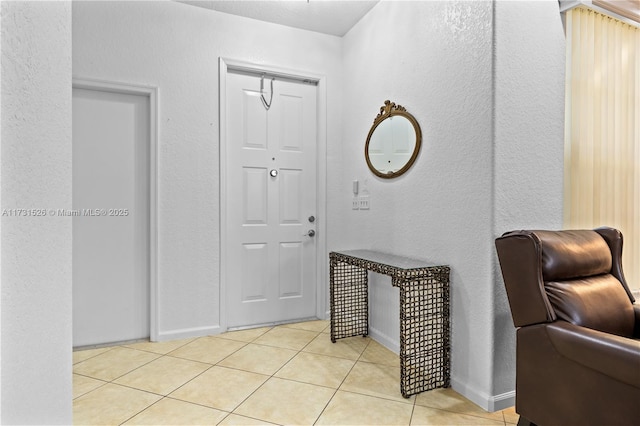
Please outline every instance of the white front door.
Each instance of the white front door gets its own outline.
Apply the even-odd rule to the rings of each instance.
[[[297,82],[276,79],[273,84],[273,97],[269,78],[264,81],[264,98],[268,103],[271,97],[271,107],[267,109],[260,97],[260,77],[229,72],[226,79],[226,205],[227,231],[226,248],[226,278],[228,327],[247,326],[312,317],[316,316],[316,238],[312,234],[316,232],[317,155],[316,150],[316,86]]]
[[[73,347],[124,341],[149,337],[150,324],[149,319],[149,123],[150,116],[149,98],[146,96],[73,88],[73,270],[72,274],[73,300]]]

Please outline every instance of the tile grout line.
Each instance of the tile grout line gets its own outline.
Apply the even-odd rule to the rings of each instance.
[[[409,424],[407,425],[411,426],[413,421],[413,418],[416,406],[415,401],[414,399],[414,403],[412,407],[411,414],[409,420]],[[417,401],[417,398],[416,399]]]
[[[119,383],[115,383],[116,380],[137,370],[147,365],[164,357],[168,356],[168,354],[160,354],[153,352],[140,350],[142,351],[140,352],[151,353],[158,356],[158,357],[127,372],[117,377],[110,381],[107,381],[97,388],[82,395],[83,396],[88,394],[109,384],[112,384],[116,386],[121,386],[141,392],[149,393],[154,395],[161,396],[158,400],[139,411],[120,423],[120,426],[149,408],[166,398],[168,396],[146,390]],[[105,353],[117,348],[121,348],[133,350],[139,350],[120,345],[118,345],[104,352]],[[192,342],[201,339],[197,338],[179,347],[181,347]],[[213,367],[211,364],[207,369],[202,372],[198,376]],[[95,378],[90,376],[84,376],[91,378],[104,381],[104,380]],[[187,383],[194,379],[193,378],[187,382]],[[175,389],[169,393],[171,393],[177,389]],[[77,372],[72,374],[78,374]],[[180,349],[177,348],[173,350]]]
[[[119,424],[121,425],[125,423],[149,408],[166,398],[166,395],[164,395],[123,384],[115,383],[115,381],[124,376],[168,355],[166,354],[160,354],[153,352],[136,349],[121,345],[117,345],[108,350],[97,355],[96,356],[106,353],[116,348],[120,348],[132,350],[137,350],[141,352],[150,353],[158,356],[152,360],[141,365],[121,375],[116,377],[109,381],[105,381],[105,383],[97,388],[90,391],[82,395],[83,396],[93,392],[109,384],[111,384],[124,387],[138,391],[160,396],[158,400],[142,409],[120,423]],[[98,379],[94,377],[84,375],[82,376],[104,381],[103,379]],[[197,340],[200,338],[192,340],[193,341]],[[72,373],[76,374],[82,375],[77,373]]]
[[[72,358],[72,367],[76,365],[78,365],[94,358],[98,356],[106,353],[120,346],[112,346],[114,347],[109,347],[104,351],[94,355],[90,357],[74,363]],[[97,348],[93,349],[86,349],[89,350],[102,349],[100,348]],[[72,351],[75,352],[83,352],[83,350],[78,350],[80,351]]]
[[[421,407],[443,412],[448,413],[455,414],[487,420],[499,423],[501,421],[487,416],[484,416],[467,412],[450,410],[451,409],[446,409],[429,406],[423,405],[418,405]],[[504,418],[504,413],[500,413],[503,414],[503,420]],[[429,392],[428,390],[424,392]],[[489,413],[491,412],[486,412]]]
[[[97,388],[82,395],[86,395],[108,384],[111,384],[124,387],[138,391],[160,396],[161,398],[133,415],[120,424],[125,423],[162,400],[168,397],[168,395],[164,395],[127,385],[118,383],[115,383],[116,380],[141,368],[146,365],[147,365],[164,357],[168,357],[197,362],[199,361],[190,360],[168,355],[173,351],[177,350],[186,345],[201,339],[200,337],[190,341],[168,353],[164,354],[160,354],[148,351],[143,351],[141,352],[151,353],[158,356],[158,357],[127,372],[117,377],[110,381],[105,381],[104,384]],[[203,371],[169,393],[170,394],[174,392],[207,371],[216,365],[210,363],[208,368]],[[124,346],[114,346],[112,349],[120,347],[132,350],[139,350],[137,349],[131,348]],[[203,364],[208,364],[208,363],[199,362]],[[186,403],[190,401],[182,401]],[[94,377],[86,376],[95,379]],[[103,353],[109,352],[107,350]],[[102,380],[101,378],[96,380]]]
[[[219,336],[204,336],[193,339],[181,345],[166,353],[159,353],[143,349],[132,348],[127,346],[116,346],[77,363],[76,365],[108,352],[118,347],[149,353],[158,356],[153,359],[109,381],[77,373],[72,373],[102,382],[97,388],[78,396],[74,400],[90,393],[108,384],[125,387],[158,396],[158,400],[129,417],[123,424],[132,419],[165,399],[170,399],[215,410],[226,414],[219,422],[224,422],[231,414],[240,415],[234,411],[243,404],[260,389],[272,378],[303,384],[312,385],[328,389],[334,389],[333,393],[312,424],[317,424],[329,405],[335,398],[338,392],[358,363],[362,362],[386,366],[386,364],[363,360],[364,353],[372,344],[372,339],[368,338],[366,343],[355,360],[338,356],[306,351],[310,344],[324,334],[325,329],[318,331],[292,327],[282,327],[289,329],[316,333],[314,337],[300,349],[295,349],[291,358],[271,374],[256,373],[268,377],[263,383],[240,402],[230,411],[220,409],[170,396],[170,395],[202,375],[216,366],[239,371],[251,372],[242,368],[223,366],[219,364],[250,344],[266,347],[273,347],[281,349],[292,349],[254,342],[276,327],[271,328],[253,339],[240,341],[232,339],[220,338],[244,344],[214,364],[171,355],[171,354],[181,348],[200,339]],[[189,361],[207,365],[206,369],[169,392],[166,395],[115,382],[124,376],[163,358],[164,357]],[[331,386],[321,385],[298,380],[275,376],[301,354],[305,354],[353,361],[352,365],[339,384],[335,389]],[[343,392],[395,402],[408,403],[383,396],[365,394],[355,391],[344,391]],[[487,419],[483,416],[455,411],[444,410],[433,407],[428,407],[441,411]],[[409,424],[413,419],[418,398],[414,398]],[[266,421],[250,415],[242,416],[260,421]],[[502,424],[507,425],[505,414],[502,412]]]
[[[235,414],[234,411],[269,380],[273,375],[270,376],[262,373],[261,375],[269,377],[256,389],[230,411],[223,410],[185,400],[180,399],[176,397],[171,397],[169,396],[198,377],[216,366],[220,368],[224,368],[247,372],[248,371],[230,367],[220,366],[219,364],[229,357],[251,344],[256,344],[254,341],[275,328],[271,327],[266,331],[248,342],[246,341],[241,341],[230,339],[225,339],[240,343],[244,343],[244,345],[239,348],[212,365],[207,369],[193,378],[172,391],[167,397],[173,399],[202,406],[215,409],[219,411],[226,412],[227,414],[218,424],[222,422],[232,414]],[[243,416],[253,419],[266,422],[266,420],[258,419],[248,416]],[[254,374],[259,374],[259,373],[250,372]],[[261,345],[265,347],[269,345]]]
[[[273,373],[274,374],[270,377],[293,382],[310,385],[317,386],[329,389],[334,389],[329,386],[319,385],[292,379],[275,376],[279,372],[295,359],[299,354],[307,354],[319,356],[326,356],[331,358],[344,359],[345,358],[324,354],[320,354],[313,352],[305,352],[304,350],[314,341],[323,334],[327,327],[324,328],[324,329],[318,332],[317,335],[301,348],[297,352],[294,356]],[[370,342],[365,347],[362,352],[354,362],[354,363],[341,382],[334,391],[332,396],[329,399],[315,420],[313,424],[316,424],[319,419],[322,415],[326,408],[333,399],[339,388],[349,374],[368,346]],[[310,331],[309,329],[304,331]],[[263,386],[261,385],[258,389]]]
[[[279,372],[294,359],[300,354],[301,354],[303,349],[311,343],[309,342],[301,349],[297,351],[295,355],[292,357],[285,363],[279,368],[275,371],[271,377],[276,377],[276,374]],[[315,338],[311,340],[312,342]]]
[[[228,415],[232,413],[228,411],[218,408],[213,407],[196,402],[192,401],[187,401],[173,396],[167,395],[164,399],[168,399],[188,404],[194,405],[205,408],[222,412],[226,414],[225,419]]]
[[[220,409],[192,402],[169,396],[216,366],[225,359],[234,354],[252,342],[242,342],[234,341],[238,343],[244,343],[244,345],[240,347],[214,364],[211,364],[186,358],[175,356],[170,354],[187,345],[205,337],[214,337],[212,336],[201,336],[167,353],[162,355],[158,358],[156,360],[163,357],[167,357],[201,363],[204,364],[209,364],[209,367],[171,391],[166,395],[164,395],[148,392],[161,396],[159,400],[148,406],[128,419],[123,423],[130,420],[134,417],[156,404],[164,399],[168,398],[179,401],[217,410],[222,412],[226,412],[227,414],[221,421],[227,418],[232,413]],[[143,390],[124,385],[122,385],[136,390],[143,391]],[[128,374],[133,371],[135,371],[135,369],[129,372]],[[225,340],[231,340],[230,338]],[[225,367],[219,366],[221,368]],[[150,362],[156,361],[154,360]],[[141,366],[137,368],[143,367]]]
[[[81,376],[86,377],[105,382],[103,385],[84,394],[83,396],[89,393],[91,393],[107,384],[111,384],[128,387],[132,389],[141,390],[139,391],[149,392],[146,391],[117,383],[115,381],[124,376],[130,373],[163,357],[165,355],[154,354],[158,356],[156,358],[138,366],[110,380],[107,380],[85,374],[77,373],[72,371],[72,374],[76,374]],[[119,348],[117,347],[123,348],[120,346],[116,346],[113,348]],[[136,349],[126,348],[125,349],[135,350]]]
[[[142,352],[155,355],[157,357],[130,370],[110,380],[106,380],[98,377],[90,376],[86,374],[76,373],[73,368],[76,364],[72,366],[72,374],[76,374],[87,377],[115,384],[114,382],[120,378],[149,364],[160,359],[169,354],[160,354],[153,352],[135,349],[124,346],[114,346],[109,350],[118,348],[136,351]],[[110,351],[106,351],[102,353],[95,356],[101,355]],[[87,361],[95,357],[93,357],[86,360]],[[83,363],[83,361],[77,364]]]
[[[319,420],[322,416],[326,409],[334,398],[346,379],[351,373],[364,353],[371,343],[370,337],[369,340],[364,348],[349,370],[335,390],[332,396],[327,402],[322,410],[314,422],[315,426]],[[334,342],[331,343],[334,344]]]
[[[274,378],[281,379],[275,376],[276,373],[282,369],[284,365],[281,367],[272,374],[259,386],[245,398],[239,403],[234,407],[230,414],[234,414],[243,416],[243,415],[235,413],[235,410],[243,404],[253,395],[267,383],[270,379]],[[322,333],[320,332],[304,346],[301,349],[297,350],[296,354],[288,361],[284,364],[287,364],[294,358],[301,353],[304,348],[319,336]],[[262,419],[257,419],[255,420],[263,421],[269,423],[273,423]],[[269,346],[268,344],[263,346]],[[288,347],[283,349],[289,349]],[[239,370],[242,371],[247,371],[245,370]],[[283,347],[278,347],[281,349]],[[281,380],[286,380],[285,378]],[[248,415],[244,417],[249,417]],[[254,341],[258,339],[256,338]],[[275,327],[271,328],[274,329]]]
[[[163,357],[164,355],[155,354],[153,355],[157,355],[157,357],[147,362],[136,367],[129,371],[125,372],[125,373],[118,376],[111,380],[110,383],[115,384],[114,382],[122,377],[135,371],[159,359]],[[136,349],[124,348],[127,349],[134,350]]]
[[[157,357],[126,372],[110,380],[106,380],[73,372],[73,370],[71,375],[75,374],[103,382],[100,386],[74,398],[74,400],[97,390],[109,384],[125,387],[134,390],[160,396],[158,400],[134,414],[120,424],[124,423],[166,398],[171,394],[184,386],[211,369],[230,356],[234,354],[274,328],[273,327],[263,333],[249,342],[238,342],[245,344],[240,347],[222,359],[215,363],[211,364],[170,355],[170,354],[187,345],[208,336],[204,336],[193,339],[167,353],[161,354],[154,352],[133,348],[123,345],[116,345],[98,354],[77,363],[72,363],[72,371],[74,365],[79,364],[118,348],[149,353],[157,356]],[[114,381],[164,357],[168,357],[206,364],[210,366],[200,373],[170,392],[166,395],[160,394],[146,390],[123,384],[116,383]],[[173,399],[188,403],[193,403],[190,401],[184,401],[177,398],[171,398]],[[232,413],[228,413],[223,419],[227,417]],[[219,411],[226,412],[225,410],[217,410]],[[241,403],[234,408],[235,410]],[[273,377],[272,374],[269,378]]]
[[[176,388],[170,392],[167,396],[168,397],[194,380],[210,370],[214,367],[217,366],[221,368],[225,368],[217,364],[241,349],[248,345],[248,343],[233,352],[216,363],[210,364],[208,368],[203,371],[181,385]],[[172,356],[172,358],[182,359],[185,360],[197,362],[202,362],[200,361],[196,361],[184,358]],[[174,399],[185,402],[192,402],[190,401],[183,400],[176,397],[171,398]],[[168,353],[167,356],[171,356]],[[203,364],[209,364],[208,362]],[[213,408],[212,406],[208,408]],[[220,411],[225,411],[224,409]],[[197,404],[200,405],[202,404]]]
[[[119,425],[123,425],[124,424],[148,409],[157,404],[166,398],[167,397],[163,396],[162,397],[153,403],[134,414],[127,419],[120,423],[119,424]]]
[[[409,405],[410,404],[415,407],[417,399],[417,395],[412,395],[408,398],[403,398],[402,402],[390,396],[378,395],[373,395],[351,390],[342,390],[342,391],[358,395],[381,399],[386,401],[397,402]],[[354,364],[352,369],[360,362],[364,363],[371,364],[383,367],[387,367],[400,368],[395,365],[390,365],[363,360],[362,357],[368,348],[375,340],[374,340],[368,336],[369,341],[363,350]],[[413,402],[404,402],[411,399],[411,396],[416,396]],[[350,370],[340,386],[343,384],[347,376],[352,372]],[[400,389],[398,387],[398,393],[400,393]],[[401,383],[397,382],[398,386]],[[356,335],[351,337],[357,337]]]
[[[76,400],[86,395],[103,387],[108,384],[110,383],[105,381],[101,380],[100,381],[104,382],[95,388],[82,394],[72,398],[72,403]],[[72,373],[79,376],[86,377],[95,380],[99,380],[92,377],[79,374],[75,373]]]
[[[144,349],[134,348],[128,345],[121,345],[120,347],[124,348],[137,350],[150,353],[157,354],[163,356],[164,356],[181,348],[202,338],[203,337],[208,337],[206,336],[202,336],[198,337],[192,338],[189,341],[165,353],[160,353],[149,350]],[[162,343],[160,342],[154,342],[148,341],[150,342],[141,342],[144,343]]]

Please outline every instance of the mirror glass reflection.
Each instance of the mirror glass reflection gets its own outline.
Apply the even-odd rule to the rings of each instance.
[[[374,168],[380,172],[385,174],[397,172],[407,164],[414,152],[416,141],[416,136],[414,128],[412,124],[406,117],[399,116],[391,116],[378,125],[371,137],[368,149],[368,156]]]
[[[411,167],[419,152],[421,141],[421,133],[419,125],[413,116],[403,107],[387,100],[384,106],[380,108],[380,114],[375,118],[374,123],[369,133],[365,147],[365,155],[368,166],[373,173],[382,178],[393,178],[401,175]]]

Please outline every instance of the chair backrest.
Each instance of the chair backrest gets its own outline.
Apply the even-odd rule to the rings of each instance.
[[[595,230],[542,231],[516,231],[507,233],[496,239],[496,246],[514,323],[516,327],[562,319],[571,323],[622,336],[633,336],[635,319],[632,303],[634,299],[625,281],[621,263],[622,237],[620,232],[611,228],[600,228]]]

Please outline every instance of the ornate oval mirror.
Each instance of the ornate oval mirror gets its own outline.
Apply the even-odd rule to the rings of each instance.
[[[367,164],[373,173],[382,178],[395,178],[406,172],[413,164],[419,152],[421,144],[421,130],[416,120],[405,108],[390,101],[386,100],[377,115],[367,137],[365,148],[365,156]]]

